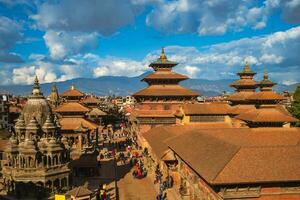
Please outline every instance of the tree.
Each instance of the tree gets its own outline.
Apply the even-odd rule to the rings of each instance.
[[[293,101],[290,108],[289,109],[289,110],[293,116],[300,120],[300,85],[298,85],[293,95]],[[300,127],[300,122],[296,122],[295,125],[295,126]]]

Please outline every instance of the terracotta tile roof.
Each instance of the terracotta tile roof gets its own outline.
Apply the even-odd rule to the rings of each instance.
[[[96,116],[106,116],[107,114],[107,113],[103,111],[98,108],[92,108],[92,110],[88,113],[87,114],[87,115]]]
[[[247,97],[248,100],[284,100],[287,98],[273,91],[260,91],[262,92],[257,92]]]
[[[240,105],[232,106],[230,111],[228,112],[231,114],[236,115],[247,112],[248,111],[252,110],[256,110],[256,107],[254,105],[238,104]]]
[[[77,187],[73,189],[68,192],[67,191],[67,195],[70,195],[76,197],[80,197],[89,196],[93,193],[90,190],[82,186],[78,186],[80,187]]]
[[[141,90],[131,96],[154,96],[152,97],[159,96],[191,96],[196,97],[200,95],[196,92],[189,89],[187,89],[179,85],[152,85],[142,90]]]
[[[90,96],[80,101],[83,103],[86,104],[98,104],[102,102],[98,99],[92,96]]]
[[[179,125],[161,126],[153,128],[143,134],[144,137],[150,145],[155,154],[161,158],[165,156],[168,150],[168,147],[165,142],[169,139],[193,130],[203,129],[216,128],[230,128],[232,124],[221,122],[215,122],[211,123],[203,123],[193,124]]]
[[[131,114],[132,116],[137,117],[175,117],[173,111],[171,110],[134,110]]]
[[[143,80],[152,79],[178,79],[183,80],[188,79],[188,77],[184,75],[179,74],[169,70],[160,70],[156,71],[154,73],[150,74],[143,79]]]
[[[83,97],[84,95],[85,94],[80,91],[76,89],[71,89],[69,90],[68,90],[64,92],[61,94],[59,95],[62,97]]]
[[[237,92],[230,95],[227,99],[227,100],[232,101],[242,101],[246,100],[249,96],[253,95],[256,92],[250,91],[239,91],[241,92]]]
[[[231,87],[242,86],[256,86],[257,82],[255,80],[251,79],[240,79],[238,80],[237,80],[230,85]]]
[[[60,118],[59,121],[61,126],[61,130],[77,130],[80,126],[82,123],[82,126],[87,128],[91,130],[94,130],[98,128],[98,125],[88,120],[81,117],[62,117],[64,118]]]
[[[286,114],[281,111],[275,107],[261,107],[261,108],[253,110],[247,111],[249,112],[242,113],[236,116],[237,119],[240,119],[245,121],[258,122],[294,122],[298,121],[298,120],[289,115]]]
[[[60,105],[55,109],[54,108],[54,112],[60,113],[69,112],[76,112],[85,113],[90,111],[90,109],[86,107],[79,103],[75,102],[67,102],[65,103],[64,103]]]
[[[222,104],[218,103],[199,103],[195,104],[184,104],[183,106],[183,110],[186,115],[196,115],[214,114],[218,114],[225,115],[229,113],[231,109],[231,107],[229,104],[223,103]]]
[[[222,129],[201,129],[188,132],[166,140],[166,144],[188,164],[193,169],[210,184],[231,184],[246,183],[269,182],[280,182],[300,180],[300,157],[298,156],[300,152],[300,128],[257,128],[253,129],[249,128],[224,128]]]
[[[283,147],[249,147],[241,148],[227,164],[218,175],[213,182],[217,184],[235,183],[272,182],[295,181],[299,181],[300,177],[300,161],[299,156],[300,150],[300,146],[287,146]]]
[[[223,141],[217,138],[211,136],[207,134],[200,134],[196,131],[192,131],[188,133],[183,134],[178,137],[166,141],[167,145],[193,169],[201,175],[205,180],[209,182],[213,181],[216,176],[232,158],[239,150],[239,146],[229,143]]]

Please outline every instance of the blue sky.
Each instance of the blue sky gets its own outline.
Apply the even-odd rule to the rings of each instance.
[[[165,47],[169,59],[176,61],[180,63],[174,70],[188,75],[193,78],[218,79],[232,79],[236,78],[235,72],[241,68],[247,60],[258,73],[257,79],[261,78],[263,70],[267,69],[272,80],[286,84],[300,82],[300,58],[298,54],[300,45],[300,0],[151,0],[54,0],[50,1],[40,0],[0,0],[0,73],[1,77],[0,84],[31,84],[36,73],[42,82],[62,81],[79,77],[87,77],[94,78],[107,75],[122,76],[136,76],[148,70],[148,64],[158,57],[161,47]]]

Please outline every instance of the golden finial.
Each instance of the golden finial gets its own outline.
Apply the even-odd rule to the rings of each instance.
[[[71,86],[71,90],[75,90],[75,85],[73,83]]]
[[[167,59],[167,57],[164,50],[164,47],[162,47],[162,50],[160,56],[160,60],[162,61],[166,61]]]
[[[244,67],[244,71],[249,71],[250,70],[248,61],[247,60]]]
[[[266,67],[264,71],[264,77],[263,75],[264,80],[268,80],[268,73]]]

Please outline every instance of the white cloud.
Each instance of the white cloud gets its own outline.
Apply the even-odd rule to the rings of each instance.
[[[269,64],[279,64],[283,61],[283,57],[281,56],[277,56],[273,54],[263,54],[259,60],[264,63]]]
[[[129,0],[91,0],[87,1],[77,0],[60,0],[62,1],[44,2],[38,8],[38,13],[31,16],[37,23],[40,28],[48,30],[79,32],[97,32],[103,35],[109,35],[113,33],[123,26],[133,23],[135,17],[141,10],[138,0],[135,5]],[[148,3],[146,0],[142,3]]]
[[[71,55],[76,54],[82,52],[85,50],[98,47],[97,46],[97,40],[98,34],[96,33],[82,34],[84,33],[72,33],[62,32],[64,31],[58,32],[52,31],[50,30],[45,33],[44,37],[46,44],[49,49],[50,53],[50,56],[55,59],[60,59],[64,58],[68,55]]]
[[[240,70],[247,60],[251,64],[251,68],[259,73],[258,78],[260,78],[265,68],[270,72],[271,79],[278,82],[291,83],[300,81],[299,76],[300,71],[298,51],[300,47],[300,28],[296,27],[285,31],[259,37],[245,38],[228,42],[203,47],[199,49],[195,47],[169,46],[165,48],[167,55],[169,59],[179,63],[173,70],[187,75],[194,78],[219,79],[237,78],[235,73]],[[60,62],[54,62],[50,58],[49,60],[42,58],[38,55],[31,55],[32,62],[30,65],[17,67],[11,71],[11,76],[8,69],[2,70],[0,72],[6,76],[11,78],[11,82],[17,84],[22,83],[31,84],[34,74],[38,74],[42,82],[62,81],[80,77],[85,77],[116,76],[137,76],[149,70],[148,64],[157,59],[161,50],[156,50],[146,55],[144,59],[140,60],[135,60],[108,56],[104,57],[90,53],[84,54],[77,54],[69,57]]]
[[[199,67],[195,66],[191,66],[187,65],[188,66],[184,66],[183,69],[183,74],[185,74],[191,78],[196,78],[199,72],[201,71]]]
[[[201,35],[220,35],[224,34],[228,31],[240,31],[246,27],[250,27],[254,29],[261,29],[266,26],[268,18],[272,11],[280,5],[279,0],[267,0],[259,7],[250,1],[230,0],[205,0],[201,1],[197,0],[180,0],[176,1],[166,1],[163,3],[157,5],[147,17],[146,23],[150,26],[152,26],[163,32],[175,33],[197,33]]]
[[[33,83],[35,74],[35,66],[31,66],[27,67],[17,68],[13,69],[13,78],[12,80],[14,84],[29,84]]]
[[[94,77],[105,76],[109,75],[120,76],[137,76],[143,73],[148,69],[146,64],[144,63],[146,62],[140,62],[132,60],[126,59],[121,59],[112,57],[108,57],[103,59],[99,58],[98,65],[93,71],[94,73]]]

